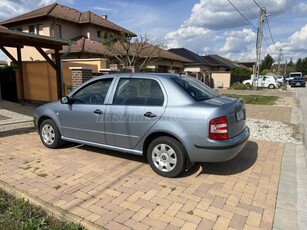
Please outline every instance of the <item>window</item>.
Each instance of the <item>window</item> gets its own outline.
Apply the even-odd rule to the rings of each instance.
[[[194,78],[190,77],[181,77],[179,78],[173,78],[174,81],[179,85],[191,96],[197,101],[205,100],[219,96],[220,95],[202,82]]]
[[[103,33],[101,32],[103,31],[97,31],[97,37],[100,38],[101,38]]]
[[[164,96],[161,88],[157,81],[149,79],[121,79],[118,84],[114,97],[113,102],[114,105],[137,105],[158,106],[162,106],[164,101]]]
[[[36,33],[35,32],[35,30],[34,25],[32,25],[28,27],[28,32],[32,34]]]
[[[99,80],[87,85],[80,90],[75,94],[72,97],[72,103],[75,104],[104,104],[104,101],[109,88],[111,84],[113,79],[102,79],[104,80]]]
[[[38,24],[37,27],[37,34],[42,35],[44,35],[43,26],[42,24]]]
[[[61,25],[57,24],[56,23],[53,27],[53,37],[56,38],[62,38],[61,27]]]
[[[18,27],[16,30],[20,32],[22,32],[22,27]]]

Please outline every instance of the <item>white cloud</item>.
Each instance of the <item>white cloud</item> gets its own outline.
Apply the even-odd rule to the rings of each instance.
[[[204,45],[208,39],[212,39],[212,35],[213,35],[212,31],[209,30],[201,27],[191,26],[187,26],[189,27],[182,27],[175,31],[171,32],[168,33],[165,38],[167,41],[167,46],[170,48],[177,48],[186,46],[188,43],[191,48],[195,43],[198,47],[198,50]]]
[[[305,16],[307,13],[307,4],[302,2],[303,3],[301,3],[297,6],[297,10],[298,14],[303,15],[301,16]]]
[[[192,9],[189,18],[182,23],[181,27],[167,34],[165,38],[170,46],[180,46],[195,51],[195,47],[207,54],[213,53],[234,59],[241,60],[255,60],[256,31],[255,27],[258,27],[259,7],[252,1],[233,0],[231,1],[242,14],[248,19],[250,23],[254,25],[254,28],[245,20],[229,2],[228,0],[222,0],[218,1],[214,0],[200,0]],[[284,15],[287,11],[287,15],[294,8],[296,1],[294,0],[273,0],[269,1],[265,0],[257,0],[257,3],[261,6],[266,8],[267,12],[271,14],[270,21],[274,19],[279,15]],[[191,33],[188,28],[196,28],[200,31],[205,31],[210,32],[203,36],[203,41]],[[264,46],[263,53],[272,53],[271,50],[274,50],[274,56],[276,49],[274,46],[266,48],[265,41],[263,41]],[[279,28],[278,33],[284,31]]]
[[[224,45],[219,51],[221,52],[236,53],[240,53],[243,51],[247,51],[251,43],[256,40],[256,33],[254,32],[250,29],[244,29],[241,31],[237,31],[225,32],[224,34],[226,38],[226,41]]]
[[[297,48],[303,49],[307,49],[306,45],[307,41],[307,23],[305,26],[301,28],[301,30],[296,32],[289,37],[290,44]]]
[[[184,22],[183,26],[199,26],[208,28],[212,30],[219,30],[227,28],[233,28],[238,27],[249,24],[237,11],[227,0],[222,0],[218,1],[214,0],[200,0],[200,2],[194,5],[189,19]],[[291,10],[295,3],[295,0],[273,0],[269,1],[265,0],[257,0],[258,4],[266,8],[269,13],[275,16],[283,13],[287,11]],[[232,0],[233,5],[252,23],[255,18],[255,22],[257,22],[259,13],[259,9],[253,1]]]

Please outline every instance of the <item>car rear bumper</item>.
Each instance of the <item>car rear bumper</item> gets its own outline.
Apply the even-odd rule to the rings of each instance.
[[[215,145],[208,146],[194,145],[193,151],[189,151],[189,157],[191,162],[221,162],[229,160],[233,158],[243,149],[247,142],[250,134],[250,131],[248,127],[246,127],[243,132],[239,135],[226,141],[216,141]]]

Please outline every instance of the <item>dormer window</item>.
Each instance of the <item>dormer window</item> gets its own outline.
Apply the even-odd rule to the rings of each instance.
[[[53,32],[52,30],[53,34],[53,37],[56,38],[62,38],[61,27],[61,25],[57,24],[56,23],[53,27]]]
[[[34,34],[35,33],[35,29],[34,25],[30,25],[28,28],[28,32],[31,34]]]

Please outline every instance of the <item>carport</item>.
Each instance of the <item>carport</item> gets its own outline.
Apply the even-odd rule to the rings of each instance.
[[[68,45],[70,43],[65,40],[52,38],[44,36],[33,34],[25,33],[8,29],[4,27],[0,27],[0,48],[18,67],[20,86],[20,100],[23,105],[25,99],[24,94],[24,87],[23,76],[22,61],[21,50],[24,46],[28,46],[35,47],[37,50],[45,59],[52,67],[56,72],[57,93],[57,97],[61,99],[63,92],[63,82],[61,74],[62,73],[61,66],[61,60],[60,51],[64,45]],[[53,60],[44,52],[43,48],[49,49],[53,49],[55,51],[54,54],[55,60]],[[4,47],[11,47],[16,48],[17,54],[17,60],[8,50]]]

